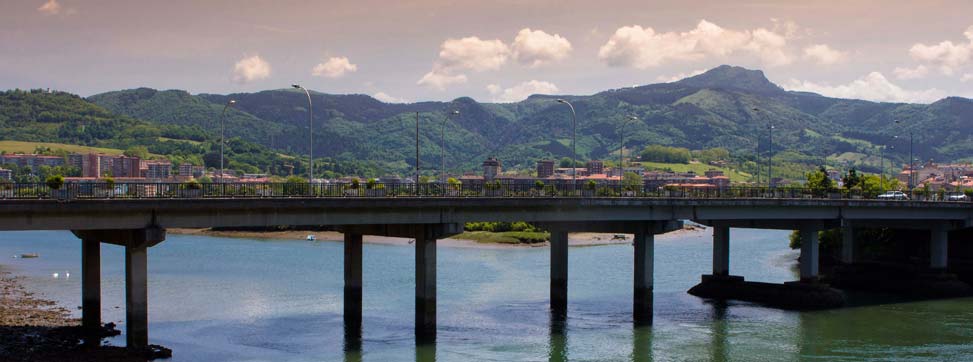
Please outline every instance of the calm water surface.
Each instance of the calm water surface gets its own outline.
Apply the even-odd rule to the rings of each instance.
[[[570,248],[569,318],[564,329],[551,327],[548,311],[548,248],[480,249],[440,247],[438,253],[438,335],[437,344],[416,349],[413,336],[414,259],[412,246],[364,245],[363,344],[360,352],[345,353],[342,315],[342,246],[340,242],[270,241],[173,235],[149,251],[150,342],[173,348],[173,361],[568,361],[862,361],[973,361],[973,299],[881,304],[821,312],[786,312],[745,303],[714,305],[685,293],[711,266],[711,237],[707,231],[657,239],[655,254],[655,315],[653,327],[632,328],[631,314],[633,257],[631,245]],[[0,264],[25,277],[32,288],[72,309],[80,304],[80,242],[68,232],[0,232]],[[731,272],[755,281],[780,282],[794,279],[793,260],[798,254],[787,250],[787,232],[734,229],[731,233]],[[103,319],[124,325],[124,249],[103,244]],[[33,252],[41,254],[39,259],[13,259],[12,255]],[[123,335],[112,343],[125,344]]]

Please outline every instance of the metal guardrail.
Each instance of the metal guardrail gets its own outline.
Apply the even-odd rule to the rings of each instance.
[[[403,197],[440,198],[664,198],[699,199],[830,199],[834,200],[863,199],[877,199],[879,194],[869,194],[854,190],[841,189],[826,191],[797,188],[737,187],[661,187],[652,189],[636,186],[626,186],[614,184],[592,186],[587,185],[553,184],[541,186],[522,184],[458,184],[454,185],[435,183],[413,184],[392,183],[360,184],[356,187],[351,184],[323,183],[82,183],[67,183],[55,190],[43,183],[0,183],[0,200],[27,200],[42,199],[71,200],[100,199],[196,199],[219,198],[286,198],[290,197],[337,198],[380,198]],[[969,198],[958,200],[951,200],[948,193],[915,191],[906,194],[909,201],[968,202]]]

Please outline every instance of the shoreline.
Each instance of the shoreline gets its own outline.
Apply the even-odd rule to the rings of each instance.
[[[197,229],[176,228],[166,230],[171,235],[189,235],[246,239],[269,240],[306,240],[307,235],[314,235],[317,242],[339,242],[343,240],[343,234],[336,231],[315,231],[297,230],[275,231],[215,231],[207,228]],[[616,239],[614,233],[600,233],[580,232],[578,233],[570,233],[568,243],[570,247],[582,247],[627,244],[632,244],[633,234],[618,234],[625,235],[625,239]],[[529,248],[549,247],[549,240],[542,243],[525,244],[527,243],[513,244],[480,242],[473,240],[454,237],[436,240],[438,245],[450,247],[488,249]],[[367,235],[363,235],[363,243],[385,245],[412,245],[414,239]],[[679,237],[687,234],[705,231],[706,228],[694,226],[686,226],[684,229],[654,236],[656,240],[664,240]]]

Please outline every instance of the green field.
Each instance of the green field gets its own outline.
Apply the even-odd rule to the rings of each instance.
[[[706,170],[707,171],[713,169],[724,171],[724,174],[730,178],[731,182],[745,182],[752,178],[750,174],[723,167],[718,167],[706,164],[696,163],[687,164],[671,163],[647,162],[641,162],[642,166],[646,168],[646,170],[659,169],[670,169],[675,172],[687,172],[691,170],[702,177]]]
[[[33,153],[37,147],[45,147],[53,150],[62,149],[71,153],[102,153],[112,155],[121,155],[124,150],[115,149],[73,145],[58,143],[32,142],[13,141],[0,141],[0,151],[4,151],[8,153]]]
[[[469,231],[453,237],[457,239],[471,240],[482,243],[517,244],[527,244],[540,243],[549,239],[549,234],[545,232],[516,232],[518,231],[501,232],[473,231]]]

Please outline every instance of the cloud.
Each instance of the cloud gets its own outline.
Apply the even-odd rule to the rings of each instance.
[[[332,78],[338,78],[348,73],[357,71],[357,65],[351,63],[347,57],[331,57],[326,61],[315,66],[312,70],[312,75],[316,76]]]
[[[690,72],[684,73],[679,73],[674,75],[664,76],[666,75],[661,75],[656,78],[657,81],[662,82],[668,83],[677,81],[694,76],[701,74],[705,72],[705,70],[695,70]]]
[[[568,56],[572,49],[570,42],[566,39],[557,34],[552,35],[540,30],[532,30],[529,28],[523,28],[517,35],[512,44],[512,55],[518,62],[534,67],[562,60]]]
[[[434,67],[434,69],[423,76],[417,83],[418,85],[429,86],[436,89],[443,90],[450,85],[467,83],[467,75],[461,74],[450,74],[445,70]]]
[[[897,67],[894,69],[894,73],[897,79],[903,80],[918,79],[925,78],[928,74],[929,70],[925,65],[920,65],[915,68],[907,68]]]
[[[383,92],[378,92],[371,95],[376,99],[382,102],[389,103],[409,103],[404,99],[391,96]]]
[[[49,0],[46,2],[37,9],[40,12],[49,15],[56,15],[62,12],[62,5],[55,0]]]
[[[918,90],[914,91],[904,89],[890,82],[885,76],[878,72],[872,72],[867,75],[844,85],[832,86],[791,79],[784,87],[791,90],[815,92],[826,96],[839,98],[862,99],[883,102],[930,103],[946,96],[945,92],[937,89]]]
[[[971,26],[963,33],[969,42],[965,43],[954,43],[948,40],[932,45],[928,45],[920,43],[915,44],[910,48],[909,53],[913,59],[930,64],[939,66],[940,71],[946,75],[952,75],[957,68],[961,68],[969,63],[973,56],[973,26]]]
[[[553,94],[559,91],[558,87],[552,83],[544,81],[531,80],[506,89],[498,85],[494,84],[487,85],[487,89],[493,97],[494,102],[506,103],[519,102],[534,94]]]
[[[650,27],[646,28],[636,25],[618,28],[605,44],[599,50],[599,58],[610,66],[634,67],[640,70],[672,62],[700,60],[709,56],[724,57],[741,51],[757,56],[767,66],[776,66],[792,63],[792,58],[786,51],[787,41],[796,32],[795,25],[784,26],[784,34],[762,28],[751,30],[736,30],[726,29],[702,19],[694,29],[687,32],[674,32],[658,33]]]
[[[479,71],[496,70],[506,63],[510,55],[510,50],[508,46],[498,39],[492,40],[482,40],[475,36],[458,39],[448,39],[441,44],[438,58],[431,71],[426,74],[416,84],[428,86],[441,90],[445,89],[449,85],[466,83],[468,77],[461,72],[468,70]]]
[[[472,70],[477,71],[496,70],[506,63],[510,53],[509,47],[499,40],[482,40],[474,36],[457,39],[448,39],[442,43],[439,55],[439,64],[444,68],[456,70]]]
[[[966,82],[973,81],[973,73],[966,73],[968,74],[964,74],[961,79],[962,82]]]
[[[831,65],[840,63],[845,61],[848,57],[846,52],[836,50],[825,44],[816,44],[804,48],[804,53],[805,57],[821,65]]]
[[[233,74],[234,72],[233,81],[240,83],[248,83],[253,81],[265,79],[269,77],[271,72],[271,68],[268,62],[267,62],[258,55],[255,55],[243,58],[235,64]]]

